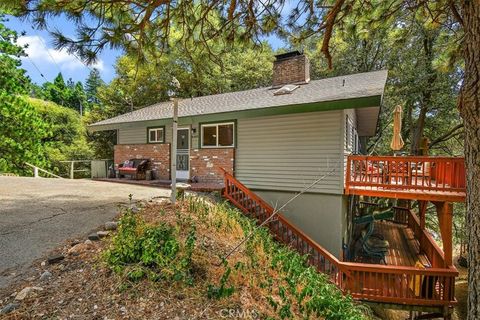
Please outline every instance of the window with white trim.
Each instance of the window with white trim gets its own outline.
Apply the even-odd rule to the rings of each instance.
[[[353,123],[352,119],[347,115],[346,117],[345,128],[345,149],[352,152],[356,153],[359,151],[358,144],[359,146],[358,135],[357,130]]]
[[[151,143],[163,143],[164,141],[164,127],[160,127],[156,128],[149,128],[148,131],[148,142]]]
[[[234,147],[234,122],[228,122],[226,123],[204,124],[201,125],[201,148],[215,148],[230,147]]]

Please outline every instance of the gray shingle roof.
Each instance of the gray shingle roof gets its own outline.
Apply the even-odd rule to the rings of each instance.
[[[191,116],[256,109],[301,104],[340,100],[382,95],[387,77],[387,70],[354,74],[311,81],[307,84],[301,86],[290,94],[278,95],[273,94],[275,90],[269,87],[193,98],[189,99],[182,99],[179,103],[179,117]],[[149,120],[166,119],[172,117],[172,102],[162,102],[138,110],[92,124],[91,126],[98,126]]]

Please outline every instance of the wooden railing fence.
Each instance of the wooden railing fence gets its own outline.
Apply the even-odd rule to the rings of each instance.
[[[440,157],[418,156],[370,156],[350,155],[347,159],[347,166],[345,183],[346,193],[350,195],[350,189],[357,187],[381,189],[382,190],[421,190],[451,192],[465,192],[466,181],[465,174],[465,165],[464,158],[460,157]]]

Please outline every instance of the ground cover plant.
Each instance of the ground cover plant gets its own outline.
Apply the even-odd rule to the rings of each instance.
[[[202,198],[186,196],[173,207],[169,202],[147,203],[139,210],[129,207],[120,214],[118,230],[103,240],[87,245],[80,243],[83,249],[72,255],[70,242],[58,249],[67,256],[61,263],[53,265],[38,265],[38,274],[43,273],[47,268],[52,274],[51,279],[42,282],[36,277],[23,285],[43,288],[25,299],[9,316],[13,319],[20,318],[59,318],[75,316],[83,316],[88,318],[165,319],[206,319],[233,318],[262,319],[345,319],[356,320],[371,318],[369,309],[345,296],[322,274],[317,272],[306,263],[306,258],[273,240],[267,229],[260,229],[236,252],[226,260],[221,258],[256,227],[255,221],[246,217],[238,210],[223,202],[219,203]],[[0,295],[0,306],[12,301],[13,288]]]

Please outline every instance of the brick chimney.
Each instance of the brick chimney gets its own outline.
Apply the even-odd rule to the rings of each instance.
[[[288,84],[304,84],[310,82],[310,65],[309,60],[304,54],[297,51],[276,55],[276,59],[273,66],[273,87],[279,87]]]

